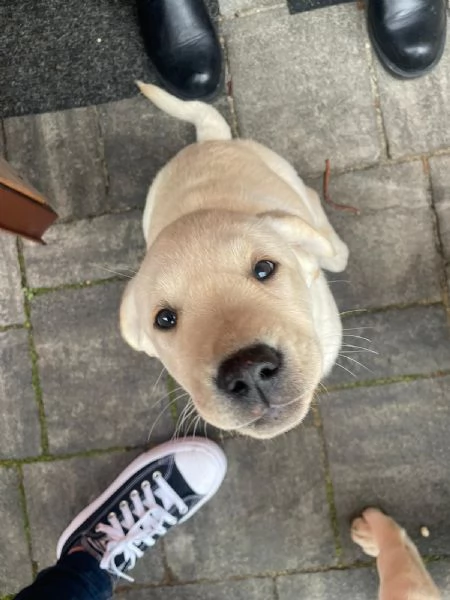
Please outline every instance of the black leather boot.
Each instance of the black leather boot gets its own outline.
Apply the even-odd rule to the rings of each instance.
[[[170,92],[184,99],[211,99],[217,91],[221,80],[222,68],[222,56],[218,39],[207,10],[203,0],[137,0],[138,15],[147,51],[160,77]]]
[[[410,79],[426,74],[438,63],[443,53],[445,45],[447,20],[447,0],[367,0],[369,34],[376,52],[383,66],[392,74],[403,79]]]

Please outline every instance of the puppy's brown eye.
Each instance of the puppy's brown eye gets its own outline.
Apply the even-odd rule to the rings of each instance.
[[[271,261],[267,260],[263,260],[256,263],[253,268],[253,273],[256,279],[260,281],[266,280],[274,274],[276,267],[275,263]]]
[[[170,309],[162,309],[156,314],[154,325],[159,329],[167,330],[175,327],[177,322],[177,316],[176,312]]]

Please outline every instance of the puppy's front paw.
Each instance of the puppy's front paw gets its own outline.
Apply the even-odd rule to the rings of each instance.
[[[353,541],[361,547],[364,553],[375,558],[379,555],[379,547],[375,538],[373,529],[369,523],[365,516],[368,511],[375,511],[378,509],[368,509],[361,515],[363,516],[354,519],[351,525],[351,537]]]
[[[370,556],[377,557],[381,551],[403,547],[411,543],[404,530],[391,518],[378,509],[374,508],[368,508],[363,513],[361,517],[354,520],[351,527],[351,535],[354,542],[361,546],[364,552]]]

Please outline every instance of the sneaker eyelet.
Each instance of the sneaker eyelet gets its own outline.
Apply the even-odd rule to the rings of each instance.
[[[152,476],[153,480],[156,480],[161,478],[162,476],[160,472],[159,471],[155,471]]]
[[[143,489],[148,488],[146,487],[150,487],[150,482],[146,480],[142,482],[141,487]]]
[[[115,512],[110,512],[107,517],[107,519],[108,521],[113,520],[117,518],[117,516]]]
[[[136,490],[132,490],[130,494],[130,498],[135,498],[139,496],[139,492]]]
[[[119,508],[122,509],[128,507],[128,502],[126,500],[122,500],[119,505]]]

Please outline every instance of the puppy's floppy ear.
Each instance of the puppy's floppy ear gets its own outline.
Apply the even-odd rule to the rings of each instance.
[[[282,211],[271,211],[258,215],[262,220],[271,227],[287,241],[294,251],[305,278],[307,286],[310,287],[315,278],[319,275],[321,260],[334,256],[334,250],[332,245],[327,238],[301,218]]]
[[[262,220],[278,232],[290,245],[299,247],[304,251],[318,258],[332,257],[335,253],[331,243],[327,238],[301,218],[282,211],[271,211],[258,215]]]
[[[141,326],[136,303],[136,277],[127,284],[120,307],[120,328],[122,336],[127,343],[135,350],[145,352],[150,356],[158,356],[153,345],[143,331]]]

